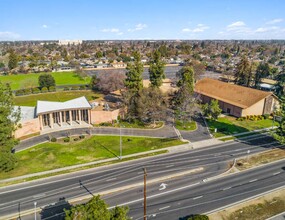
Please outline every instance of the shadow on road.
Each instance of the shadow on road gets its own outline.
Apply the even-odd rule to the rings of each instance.
[[[54,204],[46,206],[47,207],[43,208],[41,212],[40,211],[41,219],[56,220],[64,220],[65,218],[65,214],[64,210],[68,210],[71,209],[71,205],[66,201],[64,197],[58,199],[60,200]]]

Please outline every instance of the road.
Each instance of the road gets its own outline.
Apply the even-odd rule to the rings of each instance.
[[[248,150],[252,153],[260,152],[272,147],[279,146],[269,137],[264,136],[242,142],[232,142],[210,147],[206,149],[201,149],[159,156],[122,163],[114,165],[87,170],[65,175],[27,183],[19,184],[15,186],[11,186],[4,188],[0,188],[0,217],[13,213],[18,213],[19,207],[21,211],[32,209],[36,200],[38,207],[43,207],[51,203],[57,202],[60,198],[64,197],[68,200],[80,196],[88,195],[90,191],[95,194],[108,190],[132,184],[137,184],[141,182],[143,177],[142,167],[146,167],[148,172],[148,180],[150,180],[200,167],[205,168],[201,172],[177,178],[179,185],[187,185],[199,182],[203,179],[219,174],[225,171],[228,167],[233,158],[246,155]],[[132,194],[126,201],[132,198]],[[82,184],[80,188],[79,180]],[[135,215],[138,213],[130,212]]]

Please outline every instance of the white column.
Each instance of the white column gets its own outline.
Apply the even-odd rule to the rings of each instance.
[[[81,126],[81,110],[78,110],[79,119],[79,123]]]
[[[54,126],[54,122],[52,113],[49,114],[50,120],[50,126],[53,130]]]
[[[71,126],[72,124],[72,112],[73,111],[69,110],[70,124]]]
[[[89,109],[87,109],[88,120],[88,124],[91,124],[91,110]]]
[[[62,126],[62,112],[59,112],[60,124],[61,128]]]

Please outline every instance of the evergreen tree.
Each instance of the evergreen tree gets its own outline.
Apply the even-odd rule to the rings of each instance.
[[[13,134],[17,127],[17,125],[20,119],[20,109],[15,109],[13,99],[13,95],[10,86],[7,84],[5,87],[0,81],[0,172],[7,172],[13,169],[15,165],[16,160],[14,156],[11,152],[12,148],[14,147],[17,142]]]
[[[149,73],[150,80],[152,88],[153,87],[159,88],[162,84],[162,80],[165,79],[165,74],[164,72],[165,68],[165,64],[161,59],[161,55],[159,51],[157,49],[152,55],[150,62]]]
[[[210,118],[211,119],[217,120],[219,115],[220,115],[222,111],[219,106],[218,100],[216,100],[212,99],[209,105],[208,103],[207,103],[202,106],[203,113],[205,116]]]
[[[261,81],[261,79],[267,77],[269,74],[270,76],[270,67],[268,63],[260,62],[256,70],[254,84],[254,85],[256,89]]]
[[[249,80],[251,72],[251,65],[248,59],[244,56],[241,60],[237,65],[237,69],[235,73],[235,83],[239,85],[248,85],[250,84]]]
[[[17,55],[16,55],[14,50],[10,50],[9,57],[8,66],[10,70],[11,70],[17,67],[18,65],[18,60]]]
[[[285,144],[285,96],[284,96],[280,99],[281,103],[279,104],[281,104],[280,109],[280,115],[282,118],[277,129],[275,134],[273,134],[273,137],[277,140],[282,144]]]

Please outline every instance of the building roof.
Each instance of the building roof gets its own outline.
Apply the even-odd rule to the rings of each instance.
[[[64,102],[60,102],[42,101],[37,101],[37,115],[45,113],[58,111],[62,110],[81,109],[91,109],[91,106],[87,100],[83,95],[82,97],[81,97]]]
[[[259,101],[273,94],[272,92],[268,92],[250,88],[242,86],[226,83],[221,81],[208,78],[204,78],[196,83],[195,88],[195,92],[199,93],[218,100],[234,105],[244,109],[249,107],[253,105]]]

